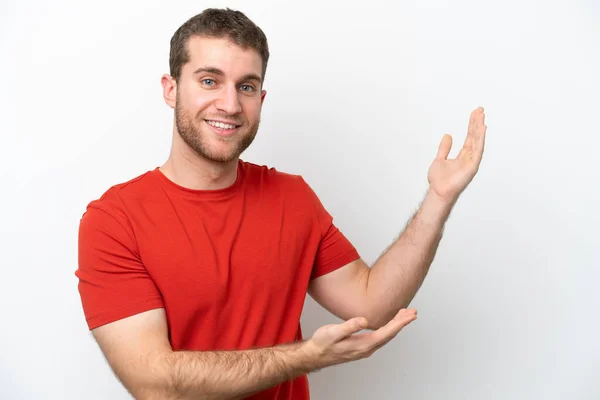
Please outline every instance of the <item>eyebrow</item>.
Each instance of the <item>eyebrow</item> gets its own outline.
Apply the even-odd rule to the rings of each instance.
[[[223,71],[217,68],[213,67],[200,67],[194,71],[193,75],[195,75],[203,73],[209,73],[217,75],[224,76],[225,74]],[[247,81],[254,80],[260,83],[262,82],[262,78],[254,73],[250,73],[245,75],[239,80],[242,81]]]

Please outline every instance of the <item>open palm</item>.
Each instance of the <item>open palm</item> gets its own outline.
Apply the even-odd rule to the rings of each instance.
[[[467,134],[463,147],[455,159],[447,159],[452,146],[452,138],[449,134],[444,135],[441,142],[435,159],[431,165],[428,172],[428,180],[430,185],[430,189],[443,199],[449,202],[454,202],[471,181],[478,171],[482,158],[484,147],[486,130],[484,109],[480,107],[471,112]]]

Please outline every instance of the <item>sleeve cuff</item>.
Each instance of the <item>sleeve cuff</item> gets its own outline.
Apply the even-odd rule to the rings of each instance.
[[[164,308],[163,298],[158,297],[124,306],[124,307],[87,318],[88,328],[91,330],[106,324],[150,310],[160,308]]]

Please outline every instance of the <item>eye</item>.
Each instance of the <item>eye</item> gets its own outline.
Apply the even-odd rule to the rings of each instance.
[[[243,92],[250,92],[254,91],[254,87],[251,85],[244,84],[246,85],[241,85],[240,88]]]
[[[201,81],[203,85],[208,86],[213,86],[215,82],[213,79],[207,78]]]

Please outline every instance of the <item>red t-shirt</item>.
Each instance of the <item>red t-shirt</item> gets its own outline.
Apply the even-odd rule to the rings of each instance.
[[[339,268],[359,257],[357,251],[335,225],[314,192],[300,176],[288,174],[239,160],[236,182],[225,189],[204,191],[187,189],[172,182],[157,168],[126,182],[114,186],[89,204],[79,224],[79,266],[76,273],[83,308],[89,329],[151,309],[165,308],[169,327],[169,337],[173,350],[242,350],[254,347],[267,347],[302,339],[300,318],[310,280]],[[308,377],[302,376],[256,395],[253,399],[309,399]]]

